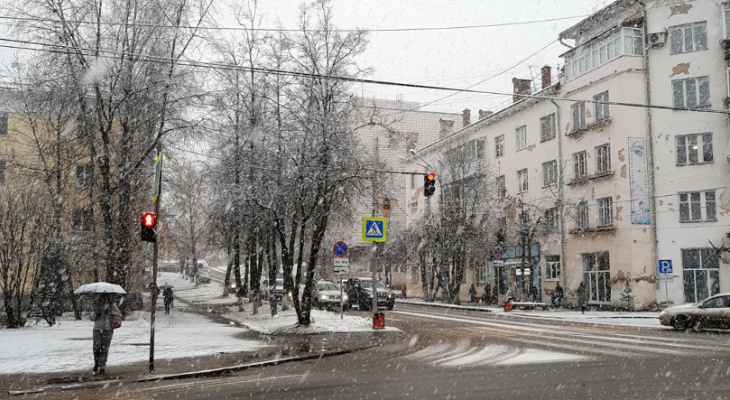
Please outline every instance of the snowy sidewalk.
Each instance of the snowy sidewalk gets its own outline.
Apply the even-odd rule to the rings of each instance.
[[[517,317],[567,321],[571,322],[622,326],[637,326],[663,328],[658,321],[659,312],[638,311],[634,312],[624,311],[599,311],[587,310],[584,315],[578,310],[563,308],[548,310],[514,310],[507,312],[502,308],[494,305],[487,306],[479,304],[466,303],[461,305],[447,304],[439,302],[427,302],[420,299],[398,299],[396,305],[400,303],[404,304],[444,308],[474,310],[498,314],[502,317],[519,316]]]

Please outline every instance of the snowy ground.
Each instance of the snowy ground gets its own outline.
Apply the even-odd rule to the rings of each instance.
[[[196,286],[175,273],[161,273],[158,277],[158,284],[168,283],[174,287],[176,301],[170,315],[163,314],[162,299],[158,300],[155,329],[155,359],[161,360],[217,354],[225,349],[225,353],[255,351],[267,345],[263,342],[237,338],[247,329],[214,322],[204,316],[187,311],[188,307],[185,303],[214,306],[231,306],[227,318],[238,321],[256,331],[304,333],[341,332],[372,330],[372,322],[368,318],[348,316],[341,319],[339,314],[316,310],[312,311],[313,324],[309,328],[296,327],[296,316],[292,307],[286,311],[279,310],[277,317],[272,318],[268,306],[260,307],[258,315],[252,315],[252,305],[245,302],[245,312],[237,312],[236,297],[221,298],[222,287],[215,283]],[[81,321],[74,320],[71,313],[62,317],[55,326],[49,327],[43,320],[29,322],[26,327],[19,329],[0,329],[0,373],[45,372],[69,371],[90,368],[93,363],[92,348],[92,333],[93,323],[86,313]],[[123,326],[115,331],[109,357],[109,366],[149,360],[150,324],[150,311],[133,312],[124,322]]]
[[[252,315],[252,304],[244,303],[244,312],[239,312],[235,297],[221,298],[222,288],[217,282],[196,286],[176,273],[161,272],[158,278],[158,284],[170,283],[177,299],[171,314],[165,315],[159,299],[155,333],[155,357],[159,360],[210,355],[222,352],[253,352],[267,345],[263,342],[237,338],[247,329],[214,322],[204,316],[187,311],[186,303],[214,307],[229,307],[225,317],[237,321],[252,330],[268,333],[314,333],[372,331],[372,319],[358,316],[344,316],[331,312],[312,310],[313,323],[308,327],[297,327],[294,310],[280,311],[276,317],[271,317],[268,305],[261,307],[258,315]],[[0,373],[72,371],[90,367],[92,358],[92,322],[87,319],[77,321],[67,314],[54,326],[49,328],[43,320],[20,329],[0,329]],[[125,320],[123,326],[115,332],[110,353],[109,366],[145,361],[149,358],[150,312],[134,312]],[[534,318],[566,320],[585,323],[660,327],[655,313],[587,312],[570,311],[513,311],[504,315],[524,316]],[[500,308],[490,308],[493,313],[504,313]],[[388,326],[385,331],[399,331]],[[407,300],[414,303],[420,300]]]
[[[622,326],[640,326],[671,329],[672,328],[661,326],[658,320],[659,312],[652,312],[604,311],[594,311],[590,308],[583,315],[579,310],[563,308],[551,310],[513,310],[507,313],[501,308],[494,306],[483,306],[470,304],[454,305],[437,303],[427,303],[431,307],[472,309],[477,308],[488,308],[490,312],[499,314],[504,317],[517,316],[537,319],[556,320],[560,320],[581,323]],[[421,299],[409,299],[404,301],[411,304],[425,304]]]

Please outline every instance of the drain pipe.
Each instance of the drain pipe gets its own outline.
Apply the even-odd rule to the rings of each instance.
[[[564,192],[563,184],[564,186],[563,149],[560,114],[560,107],[556,101],[551,98],[550,101],[556,108],[556,134],[558,142],[558,158],[559,162],[558,167],[558,178],[559,228],[561,260],[560,267],[560,277],[558,281],[562,281],[564,289],[566,287],[565,269],[566,271],[565,229]]]
[[[646,134],[647,144],[647,165],[649,184],[650,227],[652,236],[654,271],[658,265],[658,237],[656,215],[657,215],[656,206],[656,198],[655,175],[653,139],[653,124],[652,109],[647,106],[647,130]],[[649,48],[648,46],[644,48],[644,55],[646,74],[646,80],[645,87],[647,104],[651,106],[651,84]],[[643,31],[644,37],[648,37],[647,8],[644,1],[638,1],[644,18]],[[659,289],[659,284],[655,282],[655,296]],[[667,290],[665,301],[668,305],[668,288]]]

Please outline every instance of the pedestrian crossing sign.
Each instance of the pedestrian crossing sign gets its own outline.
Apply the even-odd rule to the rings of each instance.
[[[386,241],[387,235],[387,219],[380,217],[362,217],[362,240],[372,242],[382,242]]]

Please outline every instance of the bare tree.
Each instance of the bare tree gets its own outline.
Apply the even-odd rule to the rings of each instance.
[[[76,108],[79,124],[77,128],[93,166],[92,175],[96,188],[95,206],[102,220],[103,249],[107,280],[127,286],[132,249],[133,207],[138,203],[139,189],[150,187],[142,171],[153,164],[151,155],[158,141],[170,132],[185,124],[180,116],[191,80],[191,70],[181,65],[189,46],[197,37],[197,28],[208,14],[211,2],[190,3],[186,0],[125,0],[106,2],[99,0],[32,0],[8,11],[36,22],[18,24],[18,33],[44,46],[47,52],[41,54],[50,65],[62,66],[65,74],[54,77],[68,79]]]
[[[0,290],[2,290],[4,309],[9,328],[23,327],[31,309],[30,304],[34,303],[34,294],[41,292],[38,288],[41,282],[40,271],[37,267],[43,260],[45,239],[51,234],[49,204],[39,201],[38,198],[48,198],[39,195],[41,191],[38,186],[26,185],[11,191],[7,190],[0,192]],[[42,313],[49,324],[53,324],[53,313]]]

